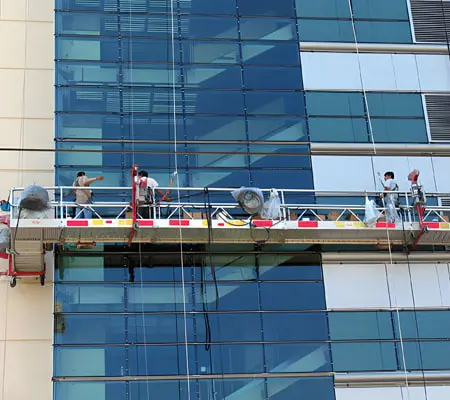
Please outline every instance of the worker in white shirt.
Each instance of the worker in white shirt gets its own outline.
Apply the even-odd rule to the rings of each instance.
[[[384,201],[387,212],[387,222],[396,222],[399,218],[396,208],[398,208],[399,204],[399,193],[383,193]],[[395,180],[395,176],[393,171],[389,171],[384,174],[384,181],[383,185],[386,192],[399,192],[399,186]]]
[[[92,209],[87,205],[92,203],[92,198],[93,194],[91,190],[87,189],[80,189],[89,187],[92,183],[103,180],[105,178],[103,176],[99,176],[94,178],[88,178],[84,172],[78,172],[77,177],[73,183],[74,190],[64,195],[68,196],[75,193],[75,202],[78,206],[75,214],[75,218],[91,219],[93,214]],[[83,204],[88,206],[79,206]]]
[[[152,210],[152,218],[156,217],[153,212],[154,210],[153,206],[156,204],[155,197],[155,192],[163,198],[164,198],[164,194],[157,188],[159,186],[158,182],[154,179],[148,176],[148,171],[140,171],[135,179],[137,186],[137,198],[138,212],[139,216],[143,219],[150,219],[150,210]],[[167,201],[171,201],[168,198]]]

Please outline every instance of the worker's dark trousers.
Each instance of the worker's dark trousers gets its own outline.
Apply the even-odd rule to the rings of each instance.
[[[156,216],[154,216],[155,212],[154,207],[148,204],[143,204],[138,207],[138,214],[140,215],[141,219],[152,219]]]

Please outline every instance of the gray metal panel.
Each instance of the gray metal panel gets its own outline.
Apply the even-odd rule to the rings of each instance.
[[[416,40],[418,42],[441,43],[447,43],[447,38],[450,32],[450,3],[439,0],[411,0],[411,11]]]
[[[431,140],[450,141],[450,95],[425,95],[426,106],[430,130],[430,136]]]

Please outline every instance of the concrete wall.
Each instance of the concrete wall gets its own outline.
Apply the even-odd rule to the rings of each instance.
[[[53,69],[53,13],[53,0],[1,0],[0,5],[0,148],[53,148],[53,112],[54,106]],[[0,280],[0,400],[23,400],[27,399],[48,400],[52,398],[52,318],[53,286],[51,282],[42,288],[35,281],[18,283],[16,288],[11,289],[7,281]],[[10,151],[0,151],[0,198],[6,198],[11,187],[35,183],[52,185],[54,178],[54,153],[37,153]],[[4,260],[0,268],[6,268]]]

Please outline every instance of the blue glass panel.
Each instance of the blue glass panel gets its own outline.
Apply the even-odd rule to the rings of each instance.
[[[294,15],[293,3],[292,0],[282,0],[275,2],[271,0],[262,0],[254,1],[242,0],[238,0],[237,3],[238,7],[238,11],[240,15],[257,15],[280,16],[290,16]]]
[[[184,76],[184,81],[185,87],[198,88],[207,88],[230,89],[242,89],[241,68],[238,66],[210,66],[200,67],[186,66],[183,68]]]
[[[249,171],[241,168],[234,169],[232,168],[218,168],[214,169],[200,169],[196,170],[194,169],[189,171],[189,186],[197,188],[211,187],[230,188],[250,185],[250,178]],[[229,200],[228,196],[225,198]],[[217,198],[216,201],[220,201]]]
[[[266,363],[268,371],[272,373],[295,372],[322,372],[331,371],[330,354],[328,343],[303,343],[301,344],[266,344],[265,349]]]
[[[311,160],[309,154],[309,145],[285,146],[280,146],[272,145],[274,146],[260,145],[249,145],[250,155],[250,164],[251,168],[272,168],[275,166],[278,168],[311,168]]]
[[[55,316],[55,325],[56,331],[54,337],[55,344],[120,344],[125,342],[125,315],[62,315],[60,314]]]
[[[385,142],[388,143],[428,143],[428,137],[425,119],[377,119],[373,118],[371,121],[375,141],[379,143]]]
[[[185,40],[182,42],[183,56],[183,61],[186,63],[222,64],[239,64],[239,46],[237,42],[207,41],[189,41]]]
[[[363,118],[308,118],[309,126],[309,133],[312,142],[360,142],[365,143],[370,140],[369,133],[366,120]]]
[[[342,18],[350,18],[351,15],[348,0],[317,0],[313,1],[305,0],[295,0],[296,12],[299,17],[319,17]]]
[[[326,313],[311,313],[305,312],[293,313],[267,312],[262,314],[263,320],[264,341],[287,341],[328,340],[328,330]]]
[[[302,93],[292,92],[247,92],[246,95],[247,109],[249,114],[260,114],[273,115],[282,114],[305,115],[304,97]]]
[[[347,20],[334,20],[328,19],[324,20],[320,19],[299,19],[298,22],[300,41],[309,42],[354,42],[354,34],[351,21]]]
[[[450,339],[450,312],[442,310],[436,311],[428,310],[426,311],[404,311],[400,312],[400,324],[402,337],[406,339]],[[400,338],[398,318],[397,313],[393,313],[395,334],[398,339]]]
[[[171,61],[180,62],[180,44],[176,39],[175,41],[158,39],[138,38],[134,37],[130,38],[125,37],[121,38],[122,48],[121,56],[122,61],[129,62],[173,62]],[[106,56],[107,52],[105,48],[102,48],[102,60],[109,60]],[[99,40],[104,40],[103,38]]]
[[[260,278],[262,280],[321,280],[323,279],[321,266],[317,265],[303,265],[299,266],[291,265],[278,265],[284,262],[282,260],[288,259],[289,255],[280,255],[276,256],[262,255],[259,258],[260,262],[264,262],[264,265],[270,265],[268,266],[259,266]],[[269,262],[270,259],[274,259],[272,263]]]
[[[294,118],[278,117],[274,118],[266,117],[250,117],[247,119],[248,123],[249,140],[256,141],[273,141],[304,142],[308,141],[308,136],[305,118]]]
[[[236,12],[236,0],[222,0],[219,2],[212,2],[209,0],[191,0],[189,1],[180,1],[179,3],[180,9],[182,13],[203,14],[230,14],[234,15]]]
[[[328,318],[330,333],[330,338],[333,340],[374,339],[379,340],[386,339],[394,339],[393,332],[392,321],[390,312],[328,312]]]
[[[199,117],[185,117],[185,123],[187,140],[206,140],[210,141],[235,140],[243,141],[247,139],[247,136],[245,130],[245,121],[243,117],[222,117],[218,116],[210,117]]]
[[[424,112],[421,94],[403,93],[382,93],[370,92],[366,94],[368,104],[370,111],[370,115],[374,117],[424,117]]]
[[[407,2],[404,0],[381,0],[374,2],[370,0],[353,0],[352,5],[355,18],[382,19],[401,19],[408,20],[409,18],[407,6]]]
[[[293,89],[301,89],[302,83],[300,68],[292,67],[288,68],[276,67],[254,67],[248,66],[244,68],[244,79],[245,87],[251,89]]]
[[[221,378],[214,380],[205,380],[203,379],[198,381],[199,389],[199,399],[230,399],[237,396],[245,396],[246,399],[251,397],[251,400],[267,400],[265,384],[265,379],[249,378],[251,379],[225,379]]]
[[[262,308],[265,310],[321,310],[325,309],[324,287],[322,282],[295,282],[273,283],[263,282],[261,285],[261,298]]]
[[[376,21],[356,21],[355,24],[358,42],[369,43],[412,43],[411,29],[409,22],[398,22]]]
[[[391,342],[361,342],[357,343],[331,343],[333,366],[333,371],[338,372],[367,371],[392,371],[397,370],[397,363],[395,343]]]
[[[135,314],[126,316],[127,322],[127,337],[128,343],[150,344],[159,343],[171,343],[184,342],[184,317],[180,314],[158,314],[152,315]],[[190,337],[194,329],[192,323],[192,315],[186,315],[186,327]]]
[[[309,169],[302,170],[298,169],[273,170],[265,169],[263,170],[252,170],[251,172],[252,182],[256,187],[267,188],[304,189],[313,189],[313,182],[312,171]]]
[[[126,396],[126,382],[54,382],[53,386],[54,390],[54,398],[60,400],[60,399],[69,400],[78,400],[81,398],[84,400],[97,400],[102,396],[109,400],[123,400]]]
[[[176,375],[181,374],[186,374],[186,359],[185,348],[182,346],[169,346],[157,345],[155,346],[148,345],[144,346],[130,346],[128,349],[129,375],[134,376]],[[194,360],[190,357],[190,364],[194,365]]]
[[[403,342],[404,357],[406,362],[406,368],[409,370],[450,370],[450,360],[448,356],[450,349],[450,342],[446,341],[422,341],[418,342]],[[402,347],[399,343],[398,348],[397,348],[400,367],[399,368],[403,370],[404,369]]]
[[[365,116],[364,101],[362,93],[330,92],[306,92],[306,102],[308,115],[313,116]]]
[[[181,36],[187,38],[199,38],[232,39],[238,39],[237,21],[235,18],[203,17],[196,17],[181,15]]]
[[[153,397],[165,399],[190,400],[194,395],[195,386],[191,380],[191,393],[188,394],[187,381],[151,381],[141,381],[129,382],[129,392],[127,400],[140,400],[148,398],[149,400]]]
[[[298,46],[298,43],[282,42],[260,42],[242,42],[241,46],[242,50],[242,60],[244,64],[255,64],[262,65],[266,64],[268,65],[272,64],[279,65],[300,65]]]
[[[244,107],[243,98],[243,94],[240,92],[226,91],[214,91],[210,90],[206,91],[199,91],[187,90],[184,95],[184,106],[187,113],[208,114],[243,114]]]
[[[162,2],[148,2],[142,1],[132,2],[125,0],[110,1],[104,0],[87,1],[67,0],[56,0],[55,8],[58,10],[69,10],[96,11],[101,12],[106,11],[110,12],[119,11],[126,13],[135,12],[168,12],[168,6]]]
[[[299,378],[295,377],[296,378],[273,378],[267,379],[267,387],[268,395],[267,399],[272,400],[290,400],[298,398],[299,394],[306,399],[335,400],[335,395],[333,378],[329,377],[321,377],[307,378],[303,377]]]
[[[261,40],[296,40],[296,30],[294,20],[286,19],[264,18],[240,18],[240,33],[242,39]]]

